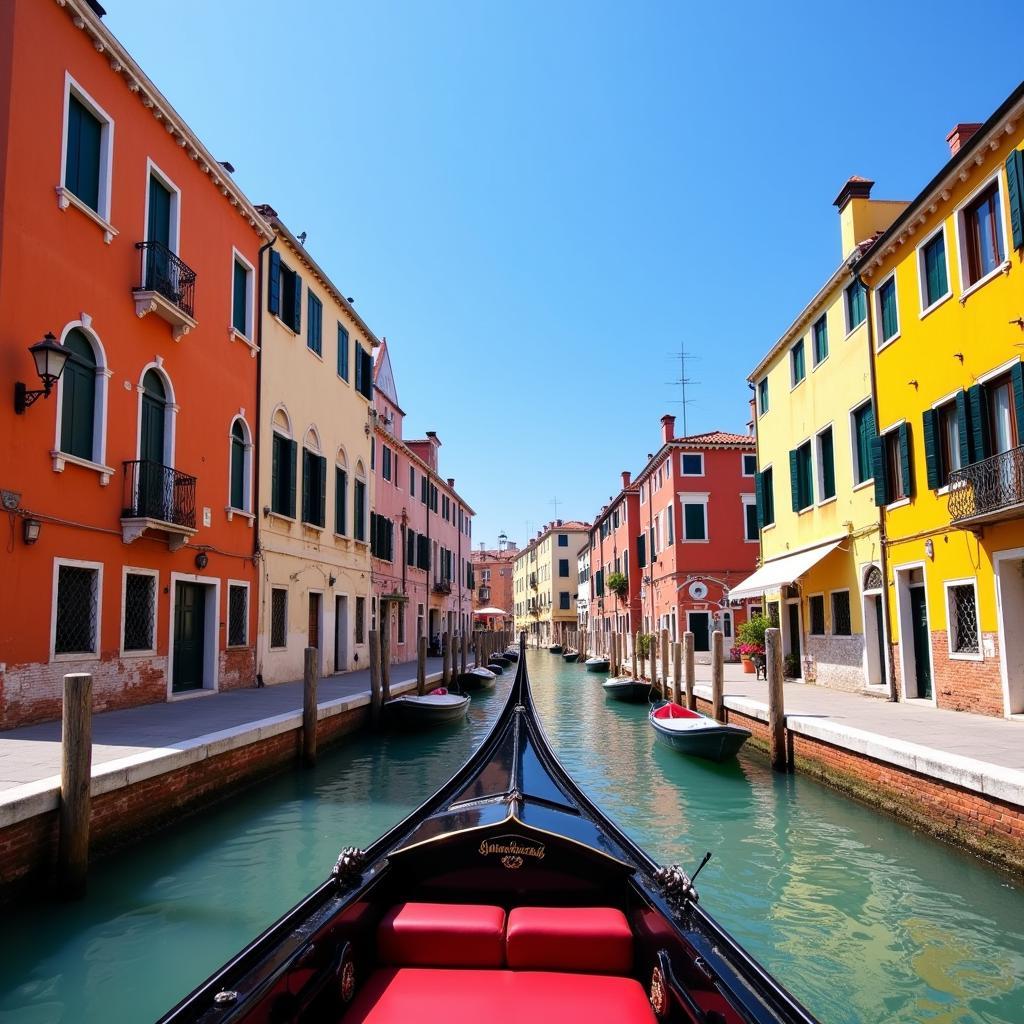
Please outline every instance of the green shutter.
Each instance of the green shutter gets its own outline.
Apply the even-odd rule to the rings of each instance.
[[[983,385],[976,384],[968,389],[968,400],[970,408],[972,452],[972,462],[979,462],[989,457],[991,451],[989,426]]]
[[[1019,445],[1024,444],[1024,366],[1018,361],[1011,369],[1011,381],[1015,413],[1015,420],[1017,437],[1015,442]]]
[[[278,505],[280,473],[281,469],[280,460],[281,445],[279,436],[275,434],[272,437],[272,464],[271,487],[271,507],[273,511],[280,511]]]
[[[297,442],[288,439],[285,443],[285,450],[287,454],[288,488],[288,501],[285,514],[291,517],[295,517],[296,509],[296,485],[297,463]]]
[[[1024,247],[1024,153],[1016,149],[1008,155],[1005,166],[1008,184],[1008,193],[1013,249],[1019,249]]]
[[[310,506],[311,488],[311,474],[310,472],[312,457],[309,451],[303,448],[302,471],[302,501],[301,518],[303,522],[311,522],[311,510]]]
[[[245,446],[243,441],[233,436],[231,443],[231,488],[230,503],[232,508],[243,509],[244,505],[244,478]]]
[[[880,436],[873,436],[870,443],[872,471],[874,479],[875,506],[883,507],[889,504],[889,487],[885,455],[885,439]]]
[[[643,569],[646,565],[646,538],[644,534],[640,534],[637,538],[637,545],[638,567]]]
[[[793,511],[797,512],[802,508],[799,481],[799,468],[798,450],[791,450],[789,453],[789,462],[791,485],[791,498]]]
[[[345,381],[349,381],[349,338],[347,330],[339,323],[337,332],[338,336],[337,369],[338,373]]]
[[[90,461],[94,458],[93,439],[95,396],[95,364],[91,349],[77,331],[71,331],[64,344],[72,352],[65,365],[62,382],[61,441],[61,451]]]
[[[757,522],[757,526],[760,531],[765,525],[765,521],[763,474],[759,471],[755,473],[754,481],[755,491],[755,502]]]
[[[904,484],[905,497],[913,497],[915,493],[912,455],[910,443],[910,427],[908,423],[902,423],[898,429],[901,466]]]
[[[826,437],[822,438],[821,450],[822,462],[822,498],[830,498],[835,496],[836,491],[835,482],[833,433],[830,428],[827,433],[827,444]]]
[[[955,398],[957,414],[958,438],[958,443],[961,466],[966,466],[973,462],[973,440],[970,425],[970,409],[967,391],[959,391]]]
[[[268,295],[268,310],[271,314],[280,316],[281,312],[281,259],[278,252],[271,250],[269,256]]]
[[[318,512],[317,525],[322,527],[326,524],[326,476],[327,462],[324,457],[318,457],[318,464],[319,489],[317,514]]]
[[[99,174],[102,125],[85,107],[77,97],[71,95],[69,99],[65,185],[69,190],[94,211],[99,212]]]
[[[247,305],[246,298],[248,279],[248,269],[236,259],[234,265],[233,288],[233,304],[232,325],[239,333],[246,334],[247,330]]]
[[[292,317],[291,327],[297,335],[301,333],[301,308],[302,280],[298,273],[293,273],[293,279],[294,283]]]
[[[344,535],[346,531],[346,515],[347,483],[345,470],[336,466],[335,477],[335,521],[334,530],[336,534]]]
[[[941,470],[939,463],[937,440],[938,428],[938,412],[932,408],[924,411],[922,421],[925,452],[927,484],[930,489],[935,490],[940,486]]]

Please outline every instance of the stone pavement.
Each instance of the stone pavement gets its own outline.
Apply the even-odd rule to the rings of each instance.
[[[232,690],[98,714],[93,717],[93,772],[103,765],[126,758],[190,746],[205,737],[259,728],[261,723],[302,712],[302,680],[265,687]],[[41,783],[59,776],[61,763],[60,722],[54,721],[0,732],[0,795],[30,783]],[[324,707],[352,698],[369,697],[369,673],[366,669],[320,679],[317,700],[322,713]],[[416,662],[391,666],[391,691],[405,691],[415,686]],[[427,679],[440,675],[441,658],[427,658]]]

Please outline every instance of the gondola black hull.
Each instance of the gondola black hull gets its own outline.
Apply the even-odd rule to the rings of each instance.
[[[660,868],[577,788],[551,751],[534,710],[523,657],[507,700],[490,734],[469,761],[420,808],[364,850],[345,849],[330,878],[164,1017],[163,1024],[339,1021],[354,1024],[415,1020],[416,1024],[483,1019],[492,1024],[523,1020],[693,1024],[813,1024],[814,1019],[701,908],[689,879],[679,868]],[[576,928],[572,941],[530,943],[531,928],[539,919],[547,929]],[[401,931],[407,915],[433,915],[428,940]],[[470,941],[482,918],[484,933]]]

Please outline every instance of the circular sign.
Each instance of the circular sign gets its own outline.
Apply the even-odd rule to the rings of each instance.
[[[695,581],[689,585],[689,595],[695,600],[703,600],[708,595],[708,586],[702,581]]]

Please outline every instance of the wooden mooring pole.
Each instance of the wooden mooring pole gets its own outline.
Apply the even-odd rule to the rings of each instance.
[[[635,680],[639,679],[638,672],[638,666],[637,643],[634,638],[631,647],[631,662],[632,678]]]
[[[667,629],[662,629],[661,633],[660,654],[661,667],[660,668],[660,691],[661,695],[664,699],[668,699],[669,695],[669,633]]]
[[[464,628],[460,638],[461,654],[460,670],[461,674],[467,673],[468,651],[468,634]]]
[[[696,710],[695,677],[695,659],[694,636],[692,632],[688,631],[683,634],[684,668],[686,706],[688,710]]]
[[[682,659],[682,648],[679,642],[672,643],[673,667],[673,676],[672,699],[677,705],[681,705]]]
[[[712,660],[711,664],[712,678],[712,713],[715,720],[725,723],[724,688],[724,646],[723,635],[720,630],[715,630],[712,635]]]
[[[427,637],[421,632],[418,638],[417,647],[417,695],[424,695],[426,692],[426,673],[427,651]]]
[[[450,646],[448,632],[442,633],[442,685],[447,688],[451,683]]]
[[[379,637],[376,630],[369,630],[369,665],[371,688],[371,727],[375,729],[380,727],[383,705],[383,697],[382,678],[380,668],[380,652]]]
[[[319,668],[319,650],[314,647],[306,647],[304,653],[303,700],[303,728],[302,733],[303,761],[306,766],[314,766],[317,759],[317,717],[318,703],[317,699]]]
[[[91,724],[92,698],[92,675],[85,673],[64,675],[63,684],[61,787],[59,821],[58,882],[61,895],[66,899],[80,899],[86,891],[90,829],[92,735]]]
[[[770,760],[773,768],[780,771],[788,771],[790,767],[786,737],[786,722],[784,709],[783,656],[780,630],[776,628],[768,628],[765,632],[767,689],[768,687]]]

